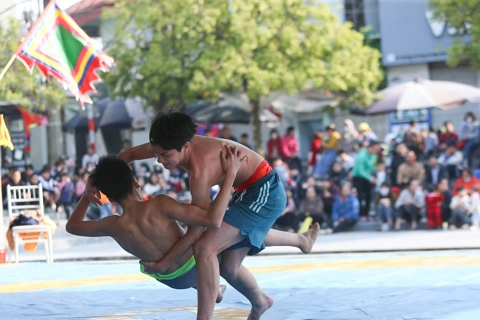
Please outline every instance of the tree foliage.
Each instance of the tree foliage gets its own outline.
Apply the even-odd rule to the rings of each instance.
[[[434,19],[445,22],[450,26],[457,29],[457,34],[461,35],[470,34],[470,41],[466,42],[459,39],[454,40],[451,47],[447,49],[448,59],[447,64],[450,66],[455,66],[462,62],[469,62],[475,68],[480,68],[480,0],[430,0],[430,8],[434,14]]]
[[[344,104],[369,105],[382,78],[378,51],[365,45],[363,35],[353,29],[350,23],[341,24],[327,6],[312,0],[212,0],[208,1],[196,0],[175,1],[157,0],[118,0],[106,17],[117,19],[114,45],[109,52],[116,62],[116,72],[105,75],[105,80],[114,90],[114,94],[122,96],[139,96],[145,99],[147,104],[158,109],[168,106],[181,106],[202,97],[217,98],[220,92],[238,91],[246,93],[253,107],[255,128],[259,126],[258,117],[258,102],[260,97],[269,95],[273,91],[284,91],[294,93],[308,86],[329,90],[341,98]],[[258,139],[259,131],[255,135]]]
[[[17,58],[8,70],[5,75],[0,81],[0,100],[18,104],[28,109],[37,108],[41,110],[49,109],[51,110],[60,106],[67,102],[65,91],[61,85],[57,82],[47,83],[39,71],[35,69],[31,75],[29,71]],[[7,26],[0,25],[0,68],[2,69],[8,62],[20,44],[21,38],[21,30],[19,21],[11,19]]]

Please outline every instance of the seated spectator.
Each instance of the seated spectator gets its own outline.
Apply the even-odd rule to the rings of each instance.
[[[294,232],[297,230],[299,222],[299,218],[295,202],[292,195],[292,191],[286,191],[287,199],[287,204],[281,216],[277,219],[275,223],[276,227],[286,228],[285,229],[290,232]]]
[[[461,151],[458,151],[455,143],[449,143],[444,154],[441,155],[438,159],[438,163],[444,166],[448,172],[449,180],[455,180],[458,176],[459,166],[463,163],[463,155]]]
[[[472,193],[470,197],[470,207],[469,211],[471,214],[472,225],[471,229],[474,230],[479,230],[480,228],[480,196],[479,189],[478,185],[474,185],[472,189]]]
[[[56,204],[58,210],[58,206],[63,206],[68,220],[72,211],[72,207],[74,198],[73,198],[75,191],[75,187],[68,173],[62,173],[60,181],[58,185],[60,189],[60,195],[58,200]]]
[[[158,177],[158,182],[159,188],[156,192],[155,195],[162,194],[166,194],[172,189],[163,176],[159,176],[161,177]]]
[[[448,224],[451,214],[450,204],[452,199],[452,194],[450,190],[448,179],[442,179],[437,185],[437,190],[439,194],[443,196],[444,200],[441,205],[441,208],[442,222]]]
[[[175,167],[171,170],[170,175],[168,180],[168,184],[178,193],[183,192],[181,191],[185,189],[184,178],[185,172],[182,168]]]
[[[405,159],[409,150],[406,148],[405,144],[401,143],[399,143],[395,148],[392,154],[390,166],[390,178],[391,186],[394,187],[398,187],[399,183],[397,182],[398,170],[401,164],[405,163]]]
[[[454,185],[453,189],[453,193],[454,197],[457,193],[459,187],[463,187],[468,192],[466,193],[471,194],[473,186],[475,185],[480,186],[480,182],[477,178],[473,176],[472,171],[468,168],[464,168],[461,172],[461,177],[457,179]]]
[[[403,141],[407,147],[408,148],[415,153],[416,157],[418,158],[423,154],[424,148],[424,144],[423,137],[420,132],[417,125],[417,121],[415,120],[411,120],[410,123],[410,127],[406,130],[404,134]]]
[[[342,185],[341,192],[335,199],[332,210],[333,232],[335,233],[349,230],[356,224],[359,219],[360,209],[360,205],[358,200],[356,196],[352,192],[352,186],[350,182],[346,182]]]
[[[41,172],[39,177],[39,181],[42,185],[45,203],[50,205],[53,211],[56,211],[56,204],[60,196],[60,191],[58,187],[58,183],[51,176],[49,167],[44,167]]]
[[[338,145],[341,137],[340,133],[336,129],[335,124],[329,124],[326,129],[326,138],[323,144],[323,152],[321,157],[318,162],[317,160],[313,175],[319,178],[324,179],[327,175],[330,168],[337,156]]]
[[[430,185],[436,185],[442,180],[447,178],[448,180],[448,174],[446,168],[438,163],[438,161],[435,155],[434,154],[430,154],[427,159],[427,163],[425,166],[425,176],[424,187],[426,188]]]
[[[319,190],[318,193],[322,199],[323,201],[324,206],[324,210],[326,214],[330,219],[332,215],[332,210],[333,204],[337,196],[339,195],[340,191],[340,187],[335,184],[331,181],[331,180],[327,179],[322,182],[322,186]]]
[[[340,163],[345,171],[348,172],[352,169],[355,163],[355,158],[343,150],[339,150],[338,153],[337,159],[336,161]]]
[[[317,222],[321,225],[325,225],[328,221],[324,211],[324,207],[322,199],[316,192],[314,187],[309,187],[306,193],[306,197],[301,203],[299,209],[299,221],[303,221],[306,217],[310,217],[313,219],[313,223]]]
[[[396,220],[395,230],[398,231],[401,229],[401,225],[402,219],[405,220],[409,223],[411,223],[411,230],[416,230],[421,217],[420,212],[424,205],[424,197],[422,192],[419,188],[419,181],[415,180],[411,180],[407,187],[401,192],[395,204],[396,209],[398,214]]]
[[[438,137],[433,127],[431,125],[428,130],[423,130],[422,133],[424,144],[424,154],[427,158],[431,155],[436,155],[437,153],[437,147],[439,143]]]
[[[449,228],[453,230],[458,228],[467,229],[469,228],[470,219],[469,217],[471,204],[470,203],[470,197],[468,194],[468,190],[461,186],[457,190],[457,194],[453,197],[451,202],[450,207],[452,211],[449,223]]]
[[[31,177],[34,173],[34,169],[33,165],[27,165],[24,172],[22,174],[22,180],[25,184],[25,186],[29,182]]]
[[[289,188],[289,181],[290,179],[289,168],[287,164],[281,158],[277,157],[272,160],[272,166],[273,170],[277,173],[285,189]]]
[[[10,185],[11,186],[21,186],[25,185],[21,178],[21,172],[16,168],[14,168],[7,182],[6,183],[5,189],[6,191],[6,186]],[[8,195],[6,192],[3,194],[4,198],[4,204],[6,204],[7,203]]]
[[[442,207],[441,207],[445,200],[444,197],[434,185],[429,185],[427,190],[429,190],[425,196],[426,211],[427,221],[427,227],[430,229],[438,229],[442,227]]]
[[[144,187],[144,191],[148,197],[149,198],[153,198],[158,192],[160,190],[159,179],[158,175],[154,173],[152,173],[149,178],[147,183],[146,183]]]
[[[347,180],[347,176],[348,174],[339,162],[334,162],[331,168],[328,173],[327,178],[335,184],[335,185],[340,186]]]
[[[382,185],[387,182],[387,178],[386,165],[384,162],[378,162],[376,166],[375,179],[375,192],[379,190]]]
[[[390,187],[388,183],[384,182],[379,188],[375,198],[376,216],[378,223],[377,231],[381,231],[384,223],[388,223],[388,229],[393,230],[394,209],[393,208],[396,200],[396,196],[392,192]]]
[[[454,129],[453,123],[449,121],[446,121],[444,130],[438,136],[439,142],[438,149],[440,153],[445,152],[448,147],[448,145],[452,145],[450,144],[456,145],[458,141],[458,136]]]
[[[411,180],[416,180],[420,184],[424,181],[425,175],[425,170],[422,164],[419,161],[418,163],[416,154],[412,151],[408,151],[407,156],[406,154],[405,162],[400,165],[398,169],[397,178],[397,182],[401,189],[405,188]]]

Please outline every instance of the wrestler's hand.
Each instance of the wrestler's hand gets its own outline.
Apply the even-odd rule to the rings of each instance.
[[[91,181],[89,177],[88,179],[85,188],[84,194],[87,199],[93,204],[96,206],[101,206],[102,204],[100,191],[95,187],[91,185]]]
[[[220,155],[222,167],[226,174],[231,174],[235,176],[243,162],[247,161],[247,157],[243,155],[240,150],[233,146],[229,146],[225,145],[225,151],[221,151]]]
[[[161,262],[150,262],[142,260],[140,260],[139,263],[144,266],[145,273],[146,272],[150,274],[160,273],[164,273],[166,270],[166,268],[164,268]]]

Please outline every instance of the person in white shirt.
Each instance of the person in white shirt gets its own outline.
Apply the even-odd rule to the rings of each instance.
[[[83,156],[82,161],[82,168],[86,168],[88,164],[88,163],[92,163],[95,165],[98,163],[99,159],[99,157],[95,152],[94,148],[91,146],[90,145],[87,149],[87,153]]]
[[[470,207],[469,211],[471,214],[472,225],[471,229],[474,230],[479,230],[480,228],[480,196],[479,189],[478,185],[474,185],[472,188],[472,193],[470,197]]]
[[[457,195],[454,196],[450,204],[450,207],[452,211],[451,216],[449,222],[449,229],[456,229],[460,227],[463,229],[468,229],[470,221],[469,215],[469,211],[471,208],[471,202],[470,197],[468,194],[468,190],[461,186],[457,188]]]
[[[424,206],[424,197],[423,193],[419,188],[419,180],[411,180],[407,187],[401,192],[397,200],[396,199],[395,207],[398,211],[398,215],[396,219],[395,230],[399,231],[401,227],[402,218],[403,219],[411,223],[411,230],[416,230],[418,222],[421,218],[420,211]]]

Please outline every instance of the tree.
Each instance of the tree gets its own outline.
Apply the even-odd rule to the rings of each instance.
[[[42,75],[35,69],[31,75],[29,70],[17,59],[11,66],[2,79],[0,79],[0,99],[12,103],[17,103],[23,107],[28,109],[37,108],[41,110],[50,109],[57,107],[67,102],[66,94],[62,87],[59,83],[54,83],[48,84]],[[8,62],[20,44],[21,37],[21,29],[19,21],[12,19],[8,22],[8,26],[0,25],[0,68],[3,68]]]
[[[118,19],[113,47],[109,52],[116,60],[116,71],[106,75],[105,80],[114,90],[114,95],[143,97],[148,105],[160,109],[169,106],[180,106],[196,100],[199,96],[215,99],[222,92],[245,92],[251,102],[255,147],[258,151],[261,145],[259,99],[275,91],[297,92],[308,85],[320,89],[328,89],[339,97],[344,104],[368,105],[372,100],[375,90],[382,78],[378,51],[363,44],[363,35],[353,29],[350,23],[340,24],[337,18],[326,5],[320,5],[314,0],[258,0],[206,1],[190,0],[186,1],[144,0],[137,1],[119,0],[105,17]]]
[[[469,62],[477,70],[480,66],[480,0],[430,0],[429,6],[433,13],[435,20],[446,23],[457,30],[457,34],[461,35],[470,34],[470,41],[466,42],[461,39],[454,39],[450,48],[447,49],[448,58],[447,63],[451,68],[462,62]]]

